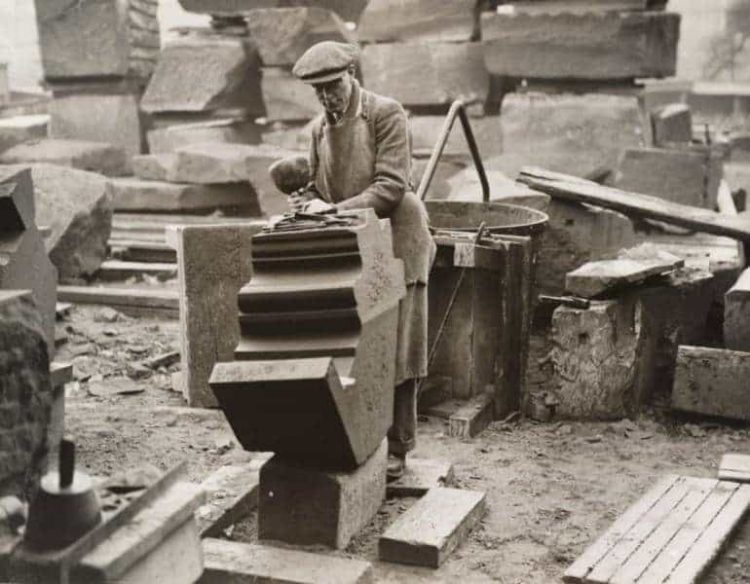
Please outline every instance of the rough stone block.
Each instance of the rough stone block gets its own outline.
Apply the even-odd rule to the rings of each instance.
[[[500,118],[500,138],[503,148],[499,155],[482,150],[487,168],[500,170],[511,177],[516,177],[523,166],[531,165],[582,177],[601,167],[615,168],[623,149],[640,145],[642,138],[642,122],[637,96],[594,94],[569,94],[549,95],[537,93],[510,93],[504,97]]]
[[[692,119],[690,108],[688,105],[681,103],[672,103],[652,110],[651,115],[652,137],[654,146],[661,147],[678,144],[690,144],[693,136]]]
[[[391,42],[406,41],[411,42],[428,41],[465,42],[476,38],[478,30],[478,0],[370,0],[360,18],[358,30],[358,37],[361,42]]]
[[[229,581],[238,584],[256,584],[260,582],[267,584],[370,584],[374,583],[371,563],[362,560],[338,557],[256,544],[251,544],[208,538],[203,541],[203,548],[205,571],[198,584],[224,584]]]
[[[727,349],[750,352],[750,269],[746,269],[731,289],[725,294],[724,311],[724,343]]]
[[[515,182],[499,171],[485,171],[490,187],[490,200],[496,202],[524,206],[546,212],[551,200],[550,196],[532,189],[520,183]],[[456,201],[472,201],[476,202],[482,200],[482,190],[477,171],[472,165],[456,174],[447,181],[451,189],[446,199]]]
[[[307,123],[301,122],[277,122],[269,124],[263,131],[261,139],[262,143],[294,151],[299,151],[305,154],[309,153],[311,138],[311,131]]]
[[[83,276],[94,274],[107,254],[107,243],[111,230],[112,210],[108,179],[94,173],[48,164],[30,164],[35,196],[37,224],[50,227],[50,234],[44,242],[51,261],[57,268],[60,281],[74,280]],[[23,167],[12,166],[7,168],[18,169]]]
[[[439,160],[434,174],[426,194],[426,199],[431,200],[444,200],[449,199],[453,191],[452,181],[469,167],[469,170],[474,170],[469,160],[464,156],[450,156],[444,156]],[[427,157],[413,158],[412,165],[412,181],[416,188],[422,182],[429,160]],[[481,193],[479,199],[470,199],[474,201],[481,200]]]
[[[144,133],[138,106],[138,95],[133,93],[107,94],[65,93],[55,96],[49,107],[50,115],[50,126],[49,133],[51,138],[85,140],[107,143],[122,148],[131,156],[141,153],[144,140]]]
[[[39,312],[47,343],[48,355],[53,356],[55,347],[54,337],[57,273],[46,252],[43,237],[37,227],[34,191],[29,168],[0,167],[0,238],[3,242],[0,247],[0,289],[31,290],[33,300]]]
[[[266,110],[265,118],[270,122],[283,121],[311,120],[322,112],[322,108],[312,88],[296,79],[287,69],[264,66],[261,86]]]
[[[214,119],[196,120],[157,121],[154,128],[148,131],[147,138],[150,153],[167,153],[192,144],[211,142],[216,143],[226,143],[257,144],[261,142],[261,134],[260,127],[252,121],[242,118],[218,117]]]
[[[503,150],[502,119],[496,115],[470,119],[471,126],[481,155],[485,159],[501,154]],[[413,115],[408,119],[412,135],[412,146],[415,153],[424,153],[429,155],[434,148],[445,120],[444,116]],[[460,155],[470,164],[470,154],[459,122],[456,122],[451,132],[445,148],[443,157]]]
[[[17,145],[28,141],[41,139],[47,136],[49,121],[49,116],[45,114],[38,114],[36,115],[26,115],[4,118],[0,118],[0,153],[1,153]]]
[[[711,209],[716,207],[718,190],[722,175],[722,159],[719,153],[709,148],[696,147],[691,149],[659,148],[628,148],[623,154],[614,186],[623,190],[656,196],[678,203]]]
[[[258,522],[259,539],[280,541],[294,545],[323,545],[337,549],[345,548],[353,536],[374,517],[385,498],[387,455],[387,441],[383,440],[378,449],[360,466],[349,472],[330,472],[294,466],[273,458],[263,466],[260,472],[260,492]]]
[[[672,395],[672,408],[679,410],[704,415],[721,417],[745,421],[750,420],[750,395],[747,390],[747,381],[750,377],[750,353],[721,349],[691,346],[680,346],[677,355],[676,370]]]
[[[177,250],[178,274],[180,293],[180,346],[183,394],[191,407],[215,407],[217,402],[208,384],[215,362],[231,360],[239,337],[236,296],[242,286],[250,280],[252,274],[251,253],[251,239],[260,229],[261,225],[246,225],[219,224],[204,226],[178,226],[169,229],[168,235],[171,245]]]
[[[337,14],[321,7],[300,7],[296,8],[276,8],[252,10],[244,15],[248,26],[248,33],[258,50],[263,65],[267,67],[292,67],[307,49],[319,42],[328,40],[349,43],[356,42],[355,37],[347,28],[345,24]]]
[[[481,492],[437,487],[431,490],[388,528],[379,540],[379,560],[434,568],[438,568],[457,547],[467,538],[474,527],[480,522],[486,511],[485,493]]]
[[[142,109],[149,113],[180,112],[203,112],[225,109],[240,109],[251,115],[263,115],[263,104],[260,89],[260,60],[256,50],[250,40],[237,37],[224,37],[205,33],[188,36],[171,42],[161,52],[157,66],[141,102]]]
[[[272,8],[307,7],[320,8],[332,11],[345,21],[356,22],[369,0],[178,0],[186,11],[223,16],[240,16],[257,9]]]
[[[43,69],[46,78],[71,78],[105,76],[130,76],[146,80],[152,72],[160,47],[160,38],[158,18],[158,0],[107,0],[85,1],[70,4],[62,3],[56,0],[35,0],[36,12]]]
[[[588,310],[560,307],[553,313],[550,360],[553,373],[549,383],[558,400],[556,411],[562,417],[589,419],[610,419],[634,415],[653,392],[671,386],[678,343],[699,341],[705,336],[707,318],[713,297],[711,274],[698,270],[683,269],[670,276],[666,283],[635,290],[615,300],[594,301]]]
[[[560,295],[565,291],[565,274],[586,262],[607,257],[623,248],[630,247],[637,243],[632,221],[626,216],[616,212],[599,208],[568,203],[552,199],[548,207],[549,225],[543,239],[539,259],[537,279],[541,294]]]
[[[397,43],[368,45],[363,49],[360,61],[364,86],[377,93],[391,97],[408,107],[421,106],[448,105],[459,98],[469,101],[485,102],[489,94],[490,79],[484,64],[481,43],[451,43]]]
[[[246,214],[259,215],[257,199],[249,184],[245,183],[238,183],[211,185],[182,184],[130,178],[121,178],[111,180],[112,206],[115,211],[132,212],[136,211],[157,212],[191,212],[229,208],[245,210]]]
[[[0,494],[24,497],[35,488],[44,469],[52,394],[47,347],[41,318],[28,292],[0,290],[0,377],[2,381],[3,399],[0,405],[0,438]]]
[[[640,77],[666,77],[676,74],[676,52],[679,35],[680,15],[666,12],[608,12],[592,11],[585,13],[534,14],[516,13],[483,13],[481,19],[482,36],[487,67],[490,73],[509,77],[555,79],[630,79]]]
[[[128,173],[128,164],[126,152],[121,148],[105,143],[80,140],[50,139],[45,138],[18,145],[5,151],[0,157],[0,164],[17,164],[44,163],[63,166],[76,169],[94,172],[108,176],[122,176]]]

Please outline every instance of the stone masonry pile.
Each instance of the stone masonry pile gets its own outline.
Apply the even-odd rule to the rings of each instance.
[[[45,82],[54,97],[50,106],[50,136],[56,138],[77,139],[114,144],[134,156],[142,151],[144,129],[139,110],[140,96],[154,68],[160,45],[159,27],[157,18],[158,0],[106,0],[71,2],[59,2],[55,0],[35,0],[40,45]]]

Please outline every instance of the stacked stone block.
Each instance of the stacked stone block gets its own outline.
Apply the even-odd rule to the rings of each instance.
[[[154,68],[160,45],[160,40],[157,16],[158,0],[83,0],[71,3],[52,0],[35,0],[43,69],[46,83],[55,97],[51,106],[50,133],[52,137],[107,142],[120,146],[132,155],[142,152],[143,127],[138,108],[141,93]]]

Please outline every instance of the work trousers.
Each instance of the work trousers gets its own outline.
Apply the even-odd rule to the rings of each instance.
[[[393,423],[387,434],[389,454],[405,457],[407,453],[415,448],[416,442],[417,418],[417,379],[408,379],[395,387],[394,400]]]

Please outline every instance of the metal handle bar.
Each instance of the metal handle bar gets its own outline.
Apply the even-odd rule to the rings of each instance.
[[[450,108],[440,134],[422,178],[416,193],[420,200],[424,200],[428,189],[434,176],[439,160],[443,152],[457,115],[459,117],[472,158],[481,182],[483,202],[489,202],[490,194],[489,184],[485,170],[463,101],[459,99],[453,102]]]

